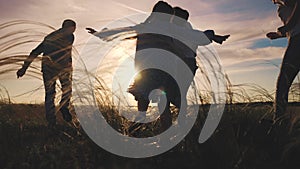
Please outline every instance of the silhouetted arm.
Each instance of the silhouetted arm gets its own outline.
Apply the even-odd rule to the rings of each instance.
[[[94,28],[87,27],[86,30],[89,32],[87,33],[93,34],[97,32]]]
[[[277,31],[281,32],[282,35],[284,35],[289,31],[293,29],[296,25],[300,17],[299,1],[300,0],[295,0],[294,8],[292,14],[289,18],[286,24],[283,26],[277,29],[279,30]]]
[[[23,67],[27,69],[33,61],[39,54],[43,53],[44,49],[44,42],[40,43],[35,49],[33,49],[28,57],[24,62]]]
[[[212,40],[217,43],[220,44],[221,44],[225,41],[231,36],[229,35],[223,35],[225,36],[221,35],[215,35]]]
[[[106,28],[100,31],[96,31],[95,29],[91,28],[86,28],[87,31],[88,29],[88,33],[90,33],[99,38],[106,41],[110,41],[114,39],[131,33],[135,33],[136,31],[136,26],[129,26],[131,27],[116,28],[112,29],[108,29]]]
[[[226,35],[224,36],[220,35],[216,35],[214,31],[215,30],[206,30],[203,32],[212,44],[213,40],[215,42],[221,44],[225,41],[230,37],[230,35]],[[192,25],[188,22],[186,24],[187,29],[189,29],[193,30],[193,29]]]
[[[33,61],[39,54],[43,53],[44,49],[44,40],[43,42],[39,44],[36,48],[32,50],[30,54],[26,59],[24,62],[23,66],[22,67],[22,68],[17,71],[17,78],[22,77],[25,73],[27,69]]]
[[[212,41],[215,35],[215,32],[212,30],[206,30],[203,32],[207,37],[212,43]]]
[[[229,35],[223,35],[225,36],[220,35],[216,35],[214,31],[212,30],[207,30],[203,32],[211,42],[213,41],[219,44],[221,44],[225,41],[231,36]]]
[[[272,40],[280,38],[286,37],[286,34],[283,35],[281,32],[270,32],[266,34],[267,37]]]
[[[69,40],[69,44],[66,48],[65,50],[66,54],[63,59],[64,61],[62,62],[67,64],[66,67],[68,68],[72,67],[72,49],[75,37],[74,39],[74,35],[73,35],[67,40]]]

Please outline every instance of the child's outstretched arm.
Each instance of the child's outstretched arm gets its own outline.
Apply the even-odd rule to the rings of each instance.
[[[229,35],[223,35],[225,36],[220,35],[216,35],[213,37],[213,41],[217,43],[221,44],[225,41],[231,36]]]
[[[135,26],[129,26],[131,27],[127,27],[119,28],[109,29],[105,28],[100,31],[98,31],[94,29],[89,27],[85,29],[89,32],[87,33],[89,33],[105,41],[110,41],[120,37],[124,35],[126,36],[124,37],[125,39],[127,34],[129,35],[136,32],[135,29],[136,29]]]
[[[211,42],[213,41],[217,43],[221,44],[225,41],[231,36],[229,35],[223,35],[225,36],[220,35],[216,35],[214,31],[212,30],[207,30],[203,32],[208,38]]]

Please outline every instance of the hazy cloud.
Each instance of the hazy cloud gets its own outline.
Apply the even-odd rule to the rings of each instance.
[[[278,69],[271,64],[279,65],[285,49],[283,42],[281,46],[271,45],[259,44],[260,40],[266,42],[265,34],[271,31],[275,31],[281,24],[276,13],[276,6],[269,0],[219,0],[215,1],[207,0],[167,0],[172,6],[179,6],[190,11],[190,19],[194,27],[201,30],[209,29],[213,29],[220,34],[229,34],[232,36],[222,45],[215,45],[218,52],[224,65],[225,71],[229,73],[236,82],[240,81],[244,81],[246,77],[251,77],[254,83],[262,84],[268,80],[267,87],[270,87],[271,82],[275,83],[274,78],[278,73],[272,69]],[[91,36],[83,29],[88,26],[93,27],[98,29],[102,28],[109,23],[122,17],[138,13],[146,12],[150,12],[157,0],[144,0],[140,1],[132,0],[97,0],[93,1],[81,0],[67,0],[63,1],[59,0],[41,0],[37,1],[31,0],[0,0],[0,7],[1,15],[0,22],[2,23],[7,21],[23,19],[32,20],[46,23],[59,29],[62,21],[66,18],[71,18],[77,21],[78,27],[75,33],[76,36],[75,45],[79,50],[83,45]],[[265,76],[256,74],[259,72],[264,72],[268,72]],[[29,52],[31,48],[23,49]],[[267,77],[273,77],[268,79]],[[247,74],[247,76],[242,75]]]

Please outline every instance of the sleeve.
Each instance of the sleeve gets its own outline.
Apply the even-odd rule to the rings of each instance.
[[[136,33],[136,26],[131,26],[129,27],[118,28],[112,29],[105,29],[99,32],[97,32],[94,34],[95,36],[100,38],[101,39],[106,41],[110,41],[115,39],[121,37],[134,33]]]
[[[190,34],[186,37],[190,37],[189,38],[192,43],[199,45],[197,46],[204,46],[208,45],[212,42],[210,38],[203,32],[198,30],[192,30],[188,33]]]
[[[151,13],[149,17],[143,22],[146,23],[151,23],[153,20],[155,18],[153,13]]]
[[[70,41],[70,44],[67,50],[67,53],[69,57],[69,63],[72,63],[72,51],[74,40],[75,38],[73,34]]]
[[[44,40],[43,42],[39,44],[36,48],[32,50],[30,54],[24,62],[23,67],[23,68],[27,69],[36,57],[40,54],[44,52]]]
[[[206,30],[203,32],[207,37],[212,43],[212,41],[215,35],[215,32],[212,30]]]
[[[73,35],[69,37],[68,40],[68,45],[65,47],[64,52],[65,50],[65,54],[62,60],[63,60],[64,63],[71,65],[72,63],[72,49],[75,37],[74,39],[74,35]]]
[[[295,27],[300,17],[299,1],[300,0],[296,0],[294,4],[292,5],[294,6],[292,14],[289,18],[285,25],[283,27],[279,28],[279,31],[283,34],[284,34],[289,31]]]
[[[189,46],[192,47],[196,45],[197,46],[204,46],[208,45],[212,42],[210,38],[205,34],[207,33],[197,30],[193,29],[192,25],[188,22],[187,23],[185,29],[179,28],[181,33],[175,33],[175,37],[178,35],[182,36],[178,38],[177,39]]]

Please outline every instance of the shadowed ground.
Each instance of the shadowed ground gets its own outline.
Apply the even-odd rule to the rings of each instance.
[[[273,126],[274,130],[269,131],[270,127],[268,124],[260,124],[259,121],[263,116],[270,116],[271,103],[254,103],[250,104],[243,104],[227,105],[221,122],[218,128],[210,139],[203,144],[198,144],[197,140],[209,106],[201,106],[197,121],[194,127],[188,136],[179,144],[168,152],[155,157],[143,159],[131,159],[120,157],[110,154],[93,143],[80,127],[77,122],[70,124],[65,123],[59,114],[57,115],[59,124],[56,130],[51,131],[47,129],[44,117],[44,109],[42,105],[0,104],[0,168],[88,168],[111,169],[133,169],[137,168],[152,169],[184,168],[211,169],[269,169],[298,168],[299,164],[300,150],[300,124],[297,119],[299,114],[299,106],[296,104],[290,104],[290,112],[294,114],[293,126],[289,136],[284,130],[279,127]],[[118,118],[114,118],[116,120],[109,123],[116,128],[124,125],[118,123]],[[155,130],[148,126],[144,131],[148,133]],[[113,114],[110,114],[108,120],[113,119]]]

